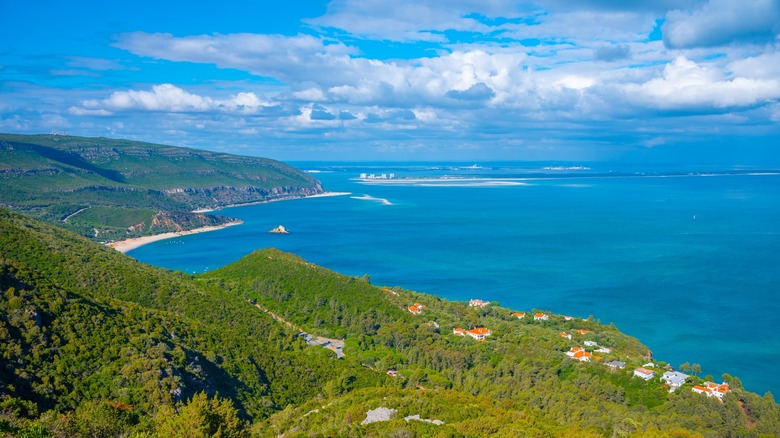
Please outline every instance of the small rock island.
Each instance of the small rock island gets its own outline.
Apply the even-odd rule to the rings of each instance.
[[[279,226],[268,231],[268,233],[275,234],[289,234],[289,232],[283,225],[279,225]]]

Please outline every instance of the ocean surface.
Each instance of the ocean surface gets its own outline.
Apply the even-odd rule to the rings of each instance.
[[[780,176],[776,170],[734,168],[698,169],[667,167],[644,168],[609,164],[482,163],[476,165],[429,163],[399,164],[365,163],[292,163],[320,179],[327,190],[347,195],[276,202],[221,210],[217,213],[243,219],[244,225],[149,244],[127,254],[149,264],[194,273],[216,269],[260,248],[279,248],[346,275],[369,275],[373,284],[408,288],[453,300],[486,299],[516,310],[540,309],[584,318],[590,315],[640,340],[652,350],[656,359],[678,366],[684,362],[701,364],[702,375],[713,375],[718,382],[724,372],[740,378],[747,390],[780,394],[777,368],[780,361]],[[271,235],[267,231],[281,224],[292,232],[288,235]],[[361,175],[394,175],[393,179],[356,180]]]

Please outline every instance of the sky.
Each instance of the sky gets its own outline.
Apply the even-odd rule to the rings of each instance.
[[[527,160],[640,162],[780,166],[780,0],[532,0],[523,2],[503,0],[302,0],[242,2],[155,1],[109,2],[74,0],[0,0],[0,133],[53,134],[122,138],[284,160],[467,161]]]

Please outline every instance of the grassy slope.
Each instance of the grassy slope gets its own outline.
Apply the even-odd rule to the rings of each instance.
[[[297,336],[242,299],[220,289],[197,284],[185,275],[143,265],[125,256],[60,229],[0,210],[0,287],[3,316],[0,320],[3,356],[0,393],[35,401],[42,408],[69,409],[90,398],[104,398],[137,405],[152,414],[160,404],[172,403],[201,390],[231,397],[245,414],[259,419],[291,403],[298,404],[321,393],[330,380],[352,375],[355,387],[377,376],[358,366],[335,360],[330,352],[305,346]]]
[[[110,221],[116,215],[109,215],[107,222],[81,220],[80,224],[64,224],[59,221],[85,207],[98,206],[137,210],[136,216],[143,216],[147,210],[181,211],[188,212],[192,210],[320,193],[322,189],[317,180],[281,162],[262,158],[240,156],[123,140],[46,135],[33,136],[0,134],[0,205],[52,223],[57,223],[89,237],[96,237],[93,228],[104,232],[101,238],[123,238],[128,227],[120,221]],[[202,226],[213,225],[192,217],[185,222]],[[153,229],[145,234],[155,233]]]
[[[481,310],[416,292],[370,286],[365,280],[340,275],[276,250],[260,250],[235,264],[198,278],[150,267],[64,231],[8,212],[0,212],[0,328],[2,363],[0,393],[37,402],[40,407],[67,410],[92,399],[122,400],[150,415],[161,405],[177,401],[176,388],[187,394],[202,389],[230,397],[245,414],[256,420],[255,431],[261,435],[322,433],[327,435],[384,436],[399,434],[466,436],[500,435],[567,436],[754,436],[780,434],[780,411],[770,396],[762,398],[736,387],[724,403],[691,393],[690,383],[676,394],[668,394],[658,381],[644,382],[630,376],[630,368],[644,362],[647,348],[613,328],[591,321],[567,321],[558,314],[545,323],[513,318],[510,310],[492,306]],[[318,334],[347,335],[346,360],[337,360],[325,349],[305,346],[299,337],[245,301],[252,298],[295,323]],[[629,370],[613,373],[600,363],[574,363],[563,352],[589,338],[615,348],[613,357],[629,361]],[[482,343],[452,335],[451,328],[474,323],[491,328],[495,334]],[[360,425],[368,410],[379,407],[399,409],[396,421]],[[415,301],[428,305],[423,315],[413,316],[404,309]],[[570,341],[558,333],[582,327],[591,331]],[[443,420],[445,425],[403,420],[404,415]],[[400,370],[402,378],[389,379],[383,372],[390,367]]]

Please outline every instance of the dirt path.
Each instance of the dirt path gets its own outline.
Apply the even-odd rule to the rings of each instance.
[[[318,345],[331,350],[335,352],[338,358],[342,358],[346,355],[343,352],[344,340],[335,339],[318,336],[316,337],[304,331],[299,327],[267,309],[254,302],[254,306],[266,313],[275,320],[299,332],[299,335],[304,337],[308,345]],[[251,303],[248,299],[247,301]]]

